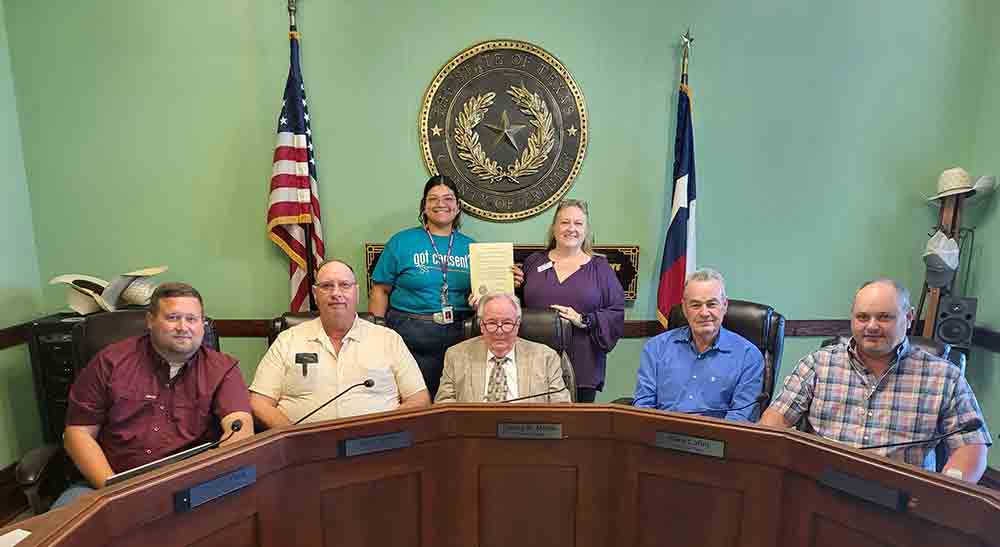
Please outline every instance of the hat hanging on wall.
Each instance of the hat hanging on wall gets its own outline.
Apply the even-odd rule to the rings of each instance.
[[[928,201],[938,200],[948,196],[975,192],[972,178],[966,170],[960,167],[956,167],[943,171],[938,179],[937,194],[928,198]]]
[[[64,283],[68,285],[67,296],[67,303],[72,310],[84,315],[102,310],[115,311],[120,307],[132,305],[141,306],[147,305],[158,284],[149,278],[169,270],[167,266],[159,266],[133,271],[116,276],[110,283],[95,277],[78,274],[67,274],[51,278],[50,284]]]
[[[986,175],[978,178],[973,186],[975,193],[965,199],[965,204],[970,205],[978,203],[984,200],[993,193],[997,186],[997,178],[992,175]]]

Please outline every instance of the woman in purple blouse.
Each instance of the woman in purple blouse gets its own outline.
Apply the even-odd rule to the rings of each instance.
[[[547,250],[531,254],[523,263],[523,300],[527,308],[553,308],[573,324],[572,340],[567,352],[575,371],[577,386],[577,402],[594,402],[596,392],[602,390],[605,382],[606,356],[613,349],[624,330],[624,293],[621,285],[605,257],[593,253],[587,202],[566,199],[558,204],[549,232]]]

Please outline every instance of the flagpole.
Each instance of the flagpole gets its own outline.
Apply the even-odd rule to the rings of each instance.
[[[686,85],[688,82],[688,70],[690,49],[694,39],[690,32],[690,26],[685,33],[681,36],[683,51],[682,66],[681,79],[681,83]]]
[[[306,281],[309,287],[308,294],[309,307],[312,312],[318,309],[312,289],[312,286],[315,282],[315,269],[316,265],[315,261],[313,237],[313,223],[311,219],[310,222],[304,224],[305,253],[306,271]],[[297,8],[296,4],[296,0],[288,0],[287,6],[289,21],[289,34],[292,39],[298,39],[300,35],[297,30],[296,17]],[[311,215],[316,213],[312,212]]]
[[[695,176],[693,132],[691,126],[691,104],[688,86],[688,72],[690,49],[693,39],[689,29],[681,36],[683,52],[681,77],[678,91],[677,122],[675,134],[673,172],[673,188],[667,206],[669,220],[664,240],[664,247],[657,293],[657,317],[663,328],[667,328],[671,308],[682,302],[684,280],[696,265],[695,232],[696,181]]]

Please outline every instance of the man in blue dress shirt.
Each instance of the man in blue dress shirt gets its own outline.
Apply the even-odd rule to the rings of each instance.
[[[761,392],[763,379],[763,356],[756,346],[741,336],[721,327],[728,305],[723,276],[713,269],[701,269],[686,278],[681,308],[689,325],[668,331],[651,339],[643,349],[634,396],[633,406],[704,415],[740,421],[749,421],[755,407],[753,403]]]

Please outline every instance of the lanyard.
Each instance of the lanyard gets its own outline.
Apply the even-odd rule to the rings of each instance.
[[[428,236],[431,245],[436,256],[442,256],[444,259],[441,265],[442,279],[442,283],[440,291],[442,309],[448,305],[448,285],[447,281],[448,263],[451,256],[453,248],[455,231],[452,230],[449,240],[448,250],[447,255],[442,255],[439,251],[432,235],[429,230],[425,226],[425,232]]]

